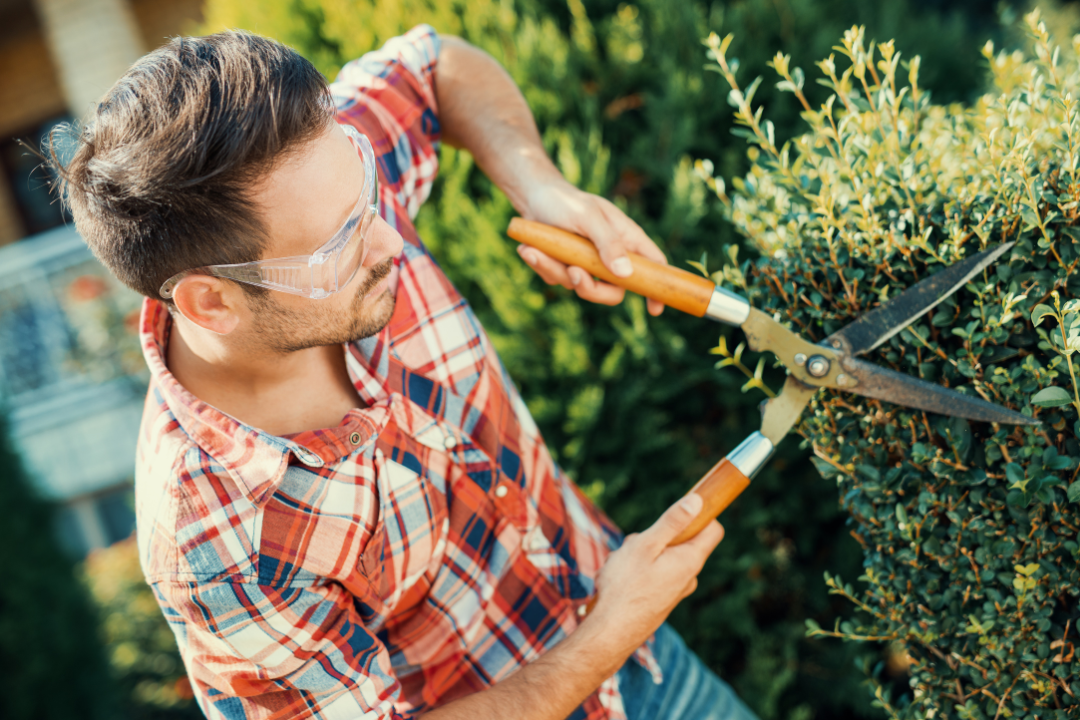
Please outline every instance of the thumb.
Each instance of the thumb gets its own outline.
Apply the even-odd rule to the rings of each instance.
[[[592,214],[585,220],[583,229],[587,237],[596,246],[602,262],[616,277],[627,277],[633,273],[633,267],[618,233],[602,212],[597,212]]]
[[[679,501],[673,505],[649,528],[640,535],[659,550],[663,550],[696,518],[703,508],[703,499],[695,492],[690,492]]]

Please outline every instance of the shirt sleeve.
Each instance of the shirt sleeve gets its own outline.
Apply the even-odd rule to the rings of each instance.
[[[412,720],[395,709],[402,688],[391,669],[388,651],[380,640],[360,622],[352,597],[338,584],[328,583],[306,588],[277,588],[245,582],[157,583],[153,586],[179,642],[200,706],[210,720],[244,720],[280,718]]]
[[[346,64],[331,85],[338,121],[350,123],[369,137],[375,152],[382,186],[381,198],[392,192],[396,206],[406,211],[411,221],[429,195],[438,169],[440,127],[435,89],[435,71],[440,48],[439,36],[430,25],[419,25],[403,35],[390,40],[382,47]]]

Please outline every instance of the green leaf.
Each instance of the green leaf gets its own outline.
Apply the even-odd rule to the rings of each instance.
[[[1056,317],[1056,312],[1052,307],[1044,304],[1039,304],[1032,310],[1031,317],[1032,323],[1037,327],[1041,322],[1043,318],[1047,316]]]
[[[1067,490],[1067,496],[1070,502],[1076,503],[1080,503],[1080,480],[1077,480],[1070,485]]]
[[[1040,391],[1033,396],[1030,400],[1031,404],[1043,407],[1055,407],[1069,404],[1072,400],[1070,394],[1063,388],[1056,386],[1051,386]]]

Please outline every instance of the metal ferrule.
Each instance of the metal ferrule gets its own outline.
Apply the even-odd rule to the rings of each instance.
[[[747,300],[739,295],[718,286],[714,289],[704,316],[726,324],[738,326],[745,322],[749,315],[751,306]]]
[[[772,442],[760,432],[754,432],[732,451],[727,455],[727,459],[748,478],[752,478],[771,457],[775,449]]]

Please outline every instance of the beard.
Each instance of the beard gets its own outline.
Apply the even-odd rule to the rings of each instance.
[[[315,302],[303,311],[287,310],[274,301],[271,292],[264,297],[250,298],[254,320],[253,332],[261,346],[279,354],[287,354],[319,346],[340,345],[373,336],[382,330],[390,321],[395,305],[395,297],[386,291],[377,297],[369,298],[370,294],[393,270],[393,257],[372,268],[368,276],[357,290],[352,302],[345,311]]]

